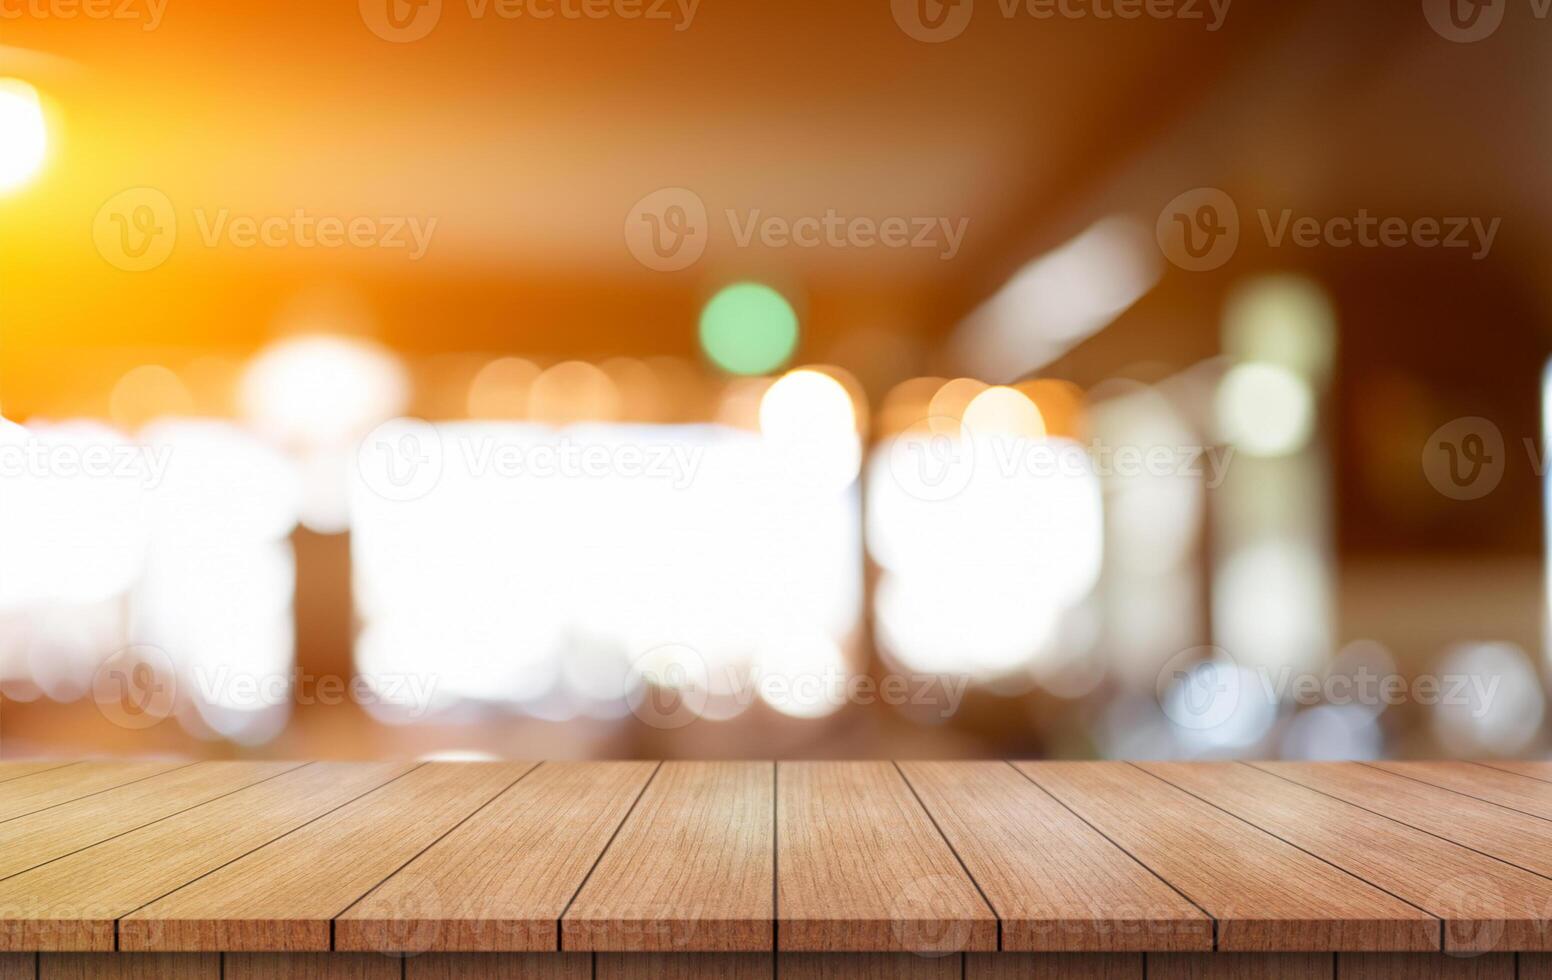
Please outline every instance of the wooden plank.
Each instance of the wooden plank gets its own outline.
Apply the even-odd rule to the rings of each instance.
[[[1552,949],[1552,933],[1545,918],[1552,909],[1552,881],[1519,869],[1482,854],[1245,765],[1230,763],[1137,763],[1139,767],[1445,920],[1445,949],[1468,954],[1495,950]]]
[[[587,954],[535,953],[433,953],[409,957],[405,961],[405,980],[593,980],[592,956]]]
[[[662,766],[564,916],[561,924],[563,948],[571,950],[708,953],[770,950],[774,948],[774,765],[756,762],[668,762]]]
[[[654,953],[630,954],[599,953],[596,960],[596,980],[771,980],[774,973],[772,953],[697,954],[693,953],[674,954]]]
[[[1517,971],[1518,980],[1552,980],[1552,954],[1522,953],[1517,958]]]
[[[902,772],[1002,921],[1002,949],[1012,951],[1071,951],[1212,950],[1212,919],[1005,762],[945,763],[901,763]]]
[[[1552,784],[1507,771],[1467,762],[1390,762],[1368,763],[1373,767],[1535,816],[1552,819]]]
[[[331,947],[331,920],[458,824],[534,768],[534,763],[432,763],[385,784],[309,824],[124,917],[119,924],[119,949],[126,951],[328,951]]]
[[[1476,762],[1477,765],[1544,781],[1552,781],[1552,762],[1532,760],[1484,760]]]
[[[994,954],[966,953],[965,980],[1142,980],[1145,976],[1144,958],[1141,954],[1129,953],[1106,954],[1100,953],[1002,953]]]
[[[345,950],[477,951],[497,952],[554,951],[559,947],[559,919],[656,769],[654,763],[636,762],[543,764],[335,919],[335,948]]]
[[[1018,768],[1218,920],[1219,950],[1253,952],[1438,950],[1441,924],[1436,918],[1125,763],[1019,763]]]
[[[280,775],[302,765],[294,762],[208,762],[177,770],[0,824],[0,878],[5,878],[204,803]]]
[[[29,953],[13,953],[9,954],[0,954],[0,980],[36,980],[38,969],[38,959],[37,954]]]
[[[372,954],[301,953],[235,953],[224,956],[223,980],[400,980],[403,968],[402,961],[397,958]]]
[[[0,821],[6,821],[177,769],[187,767],[189,762],[91,762],[51,769],[0,783]]]
[[[412,768],[405,764],[314,763],[208,802],[0,882],[0,950],[113,951],[116,919],[336,808]]]
[[[1286,953],[1276,954],[1217,953],[1213,954],[1148,954],[1147,959],[1147,980],[1332,980],[1335,976],[1334,955],[1310,953],[1290,954]]]
[[[1339,954],[1338,959],[1338,975],[1345,980],[1515,980],[1515,957],[1511,954],[1498,954],[1469,957],[1459,957],[1444,955],[1395,954]]]
[[[1552,876],[1552,822],[1364,765],[1349,763],[1324,763],[1276,762],[1255,763],[1256,767],[1318,791],[1545,876]]]
[[[201,955],[170,954],[123,956],[111,953],[89,953],[85,954],[45,954],[39,958],[38,973],[39,980],[221,980],[221,957],[215,954]]]
[[[831,953],[827,954],[780,954],[778,976],[784,980],[960,980],[963,973],[963,955],[927,956],[911,954],[859,954]]]
[[[24,777],[38,773],[80,764],[73,760],[36,760],[34,761],[14,761],[0,762],[0,783]]]
[[[997,919],[894,765],[886,762],[784,762],[778,764],[777,810],[778,940],[780,950],[799,952],[899,951],[920,952],[988,951],[997,949]]]

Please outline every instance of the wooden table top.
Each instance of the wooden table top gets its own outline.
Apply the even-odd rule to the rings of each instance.
[[[403,951],[484,952],[1151,952],[1552,951],[1552,763],[616,762],[573,763],[0,762],[0,952],[250,952]]]

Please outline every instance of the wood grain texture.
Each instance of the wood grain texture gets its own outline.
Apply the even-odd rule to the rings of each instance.
[[[123,918],[119,925],[119,949],[127,951],[328,951],[331,947],[331,920],[534,767],[533,763],[432,763],[415,769]]]
[[[751,954],[665,954],[661,953],[627,954],[599,953],[596,960],[596,980],[770,980],[774,972],[771,953]]]
[[[1218,949],[1239,952],[1356,951],[1428,951],[1440,948],[1440,920],[1128,764],[1124,763],[1019,763],[1018,768],[1218,920]]]
[[[566,913],[561,924],[563,949],[620,951],[735,952],[770,950],[774,947],[774,765],[767,762],[669,762],[663,764]]]
[[[778,949],[796,952],[890,951],[915,952],[991,951],[997,948],[997,919],[896,768],[888,762],[782,762],[777,766]]]
[[[1543,875],[1552,877],[1552,822],[1372,767],[1353,763],[1255,762],[1258,768],[1398,821]]]
[[[559,919],[656,769],[655,763],[605,762],[543,764],[335,919],[335,948],[347,950],[478,951],[500,952],[555,951],[559,944]]]
[[[830,954],[779,954],[779,976],[784,980],[960,980],[964,968],[962,955],[928,956],[895,953],[855,954],[834,953]]]
[[[1552,782],[1552,762],[1544,761],[1510,760],[1491,760],[1489,761],[1477,761],[1478,765],[1516,774],[1535,779]]]
[[[37,954],[29,953],[11,953],[9,954],[0,954],[0,980],[36,980],[38,968]]]
[[[1335,976],[1335,957],[1330,954],[1263,954],[1218,953],[1214,954],[1149,954],[1147,958],[1147,980],[1332,980]]]
[[[1144,958],[1141,954],[1053,953],[1024,954],[1014,953],[986,954],[966,954],[965,980],[1142,980],[1145,976]]]
[[[412,766],[394,763],[370,764],[314,763],[208,802],[0,882],[0,948],[58,951],[112,951],[116,919],[145,905],[408,771]]]
[[[0,824],[0,878],[5,878],[204,803],[257,784],[299,767],[302,763],[288,762],[255,763],[241,762],[210,762],[183,768]]]
[[[1212,950],[1212,919],[1006,763],[901,763],[902,772],[1002,921],[1002,949],[1012,951]]]
[[[1368,762],[1369,766],[1542,818],[1552,819],[1552,784],[1514,773],[1468,762],[1445,761],[1441,762]]]
[[[46,770],[19,778],[0,782],[0,821],[6,821],[183,767],[190,763],[161,761],[157,762],[90,762]]]
[[[1517,958],[1517,974],[1518,980],[1552,980],[1552,954],[1521,953]]]
[[[300,953],[236,953],[224,955],[222,980],[400,980],[403,967],[401,959],[374,954]]]
[[[1338,975],[1345,980],[1515,980],[1515,957],[1511,954],[1494,954],[1470,957],[1460,957],[1441,955],[1392,954],[1339,954],[1338,959]]]
[[[217,954],[200,955],[168,954],[137,956],[92,953],[88,954],[44,954],[39,958],[38,971],[39,980],[221,980],[221,957]]]
[[[1251,767],[1235,763],[1137,763],[1139,767],[1411,903],[1445,921],[1445,949],[1456,952],[1483,952],[1495,950],[1552,949],[1552,933],[1545,918],[1552,910],[1552,881]]]
[[[592,956],[584,954],[531,953],[433,953],[411,956],[405,960],[405,980],[593,980]]]
[[[12,761],[0,762],[0,782],[8,781],[37,773],[79,764],[79,762],[72,760],[38,760],[36,761]]]

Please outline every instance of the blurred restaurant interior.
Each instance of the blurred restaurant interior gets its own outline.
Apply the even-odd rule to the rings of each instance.
[[[1545,430],[1552,417],[1552,191],[1552,26],[1532,3],[1488,3],[1484,27],[1448,3],[1318,0],[746,2],[742,0],[363,0],[352,3],[16,0],[0,9],[0,756],[169,755],[203,758],[986,757],[1118,758],[1543,756],[1548,632]]]

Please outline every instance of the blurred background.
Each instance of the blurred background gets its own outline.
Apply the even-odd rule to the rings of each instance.
[[[1531,0],[1356,4],[1335,0],[794,0],[362,0],[358,3],[6,0],[0,27],[0,756],[375,757],[1390,757],[1545,755],[1548,613],[1545,466],[1552,289],[1547,283],[1552,24]]]

